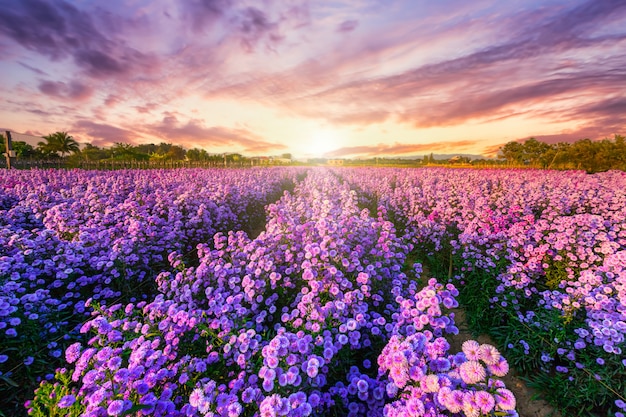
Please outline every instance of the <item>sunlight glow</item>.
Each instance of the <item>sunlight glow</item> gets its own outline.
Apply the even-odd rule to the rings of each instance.
[[[343,146],[344,139],[342,134],[336,130],[327,128],[321,128],[311,132],[311,133],[308,137],[306,145],[306,153],[315,157],[324,157],[329,152],[337,149]]]

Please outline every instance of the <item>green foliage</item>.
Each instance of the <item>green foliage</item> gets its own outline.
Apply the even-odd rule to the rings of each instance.
[[[35,148],[31,145],[25,142],[21,141],[12,141],[12,147],[15,152],[18,158],[39,158],[43,156],[40,150]],[[2,143],[0,146],[5,146]]]
[[[47,155],[54,155],[63,157],[68,154],[80,152],[80,148],[78,142],[66,132],[56,132],[54,133],[43,137],[44,141],[38,143],[38,147],[41,151],[43,153]]]
[[[80,416],[84,408],[78,401],[73,403],[71,406],[64,408],[58,406],[59,401],[67,395],[76,395],[76,390],[71,387],[71,374],[65,369],[61,369],[56,372],[55,377],[56,382],[52,382],[44,381],[35,392],[35,399],[29,403],[29,414],[34,417],[76,417]]]
[[[567,259],[564,251],[559,252],[562,256],[563,260],[559,261],[551,260],[546,261],[549,267],[545,269],[545,285],[547,289],[554,290],[558,289],[560,284],[562,280],[568,281],[568,273],[569,263],[564,259]]]
[[[593,141],[589,139],[584,139],[571,143],[548,144],[531,138],[523,143],[517,142],[509,142],[501,148],[498,157],[513,165],[524,165],[543,168],[583,169],[589,173],[600,172],[614,169],[619,170],[626,170],[626,140],[624,136],[615,135],[614,139],[606,139],[599,141]]]

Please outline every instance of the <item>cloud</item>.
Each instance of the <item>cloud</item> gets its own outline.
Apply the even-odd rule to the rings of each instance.
[[[607,99],[573,108],[568,111],[560,111],[551,116],[574,123],[581,120],[587,120],[576,127],[555,133],[547,134],[540,132],[515,139],[512,141],[523,142],[532,137],[540,141],[550,144],[554,144],[563,142],[568,143],[572,143],[584,139],[599,140],[607,138],[612,138],[616,134],[625,134],[626,118],[626,97],[611,97]],[[490,146],[483,149],[483,154],[491,157],[496,156],[499,148],[506,143]]]
[[[467,140],[450,141],[431,143],[410,144],[404,143],[385,144],[381,143],[374,145],[367,145],[347,147],[343,147],[325,154],[326,157],[368,156],[403,155],[420,152],[449,151],[456,151],[464,149],[469,149],[476,145],[477,141]]]
[[[106,147],[111,146],[115,143],[124,143],[137,144],[141,136],[138,132],[117,127],[109,124],[93,122],[89,120],[78,120],[72,127],[72,133],[76,132],[78,134],[72,136],[84,135],[91,138],[90,143],[96,146]]]
[[[389,111],[381,110],[373,110],[363,109],[362,111],[352,112],[349,111],[335,114],[330,116],[327,116],[328,120],[336,124],[364,126],[372,124],[381,123],[387,120],[391,117],[391,113]]]
[[[148,137],[185,141],[187,145],[227,146],[253,152],[269,152],[281,146],[246,129],[211,126],[201,118],[204,102],[208,112],[217,99],[242,101],[242,122],[247,121],[246,101],[255,101],[286,117],[324,120],[337,125],[406,124],[416,129],[490,123],[511,118],[545,122],[537,137],[555,141],[584,133],[588,136],[611,134],[625,123],[626,94],[619,89],[626,78],[626,33],[622,30],[626,15],[626,3],[622,0],[577,0],[573,2],[544,2],[541,6],[529,5],[522,11],[507,4],[488,1],[413,4],[409,1],[353,0],[338,2],[312,2],[308,0],[224,0],[136,1],[116,0],[106,3],[63,0],[5,0],[0,11],[0,47],[6,60],[16,57],[11,70],[21,71],[14,84],[2,87],[8,96],[31,101],[32,105],[19,107],[6,100],[1,107],[12,112],[39,112],[47,124],[78,120],[76,126],[102,140],[140,141]],[[198,119],[170,118],[146,122],[145,118],[175,108]],[[397,152],[402,144],[396,143],[375,151]],[[110,125],[107,120],[124,120],[124,126]],[[572,131],[557,132],[566,122]],[[423,150],[407,143],[408,152]],[[369,148],[355,148],[351,151],[370,152]],[[144,120],[133,122],[138,112]]]
[[[49,76],[48,75],[46,72],[39,68],[36,68],[27,64],[22,62],[18,62],[19,64],[25,68],[26,68],[39,75],[45,76]]]
[[[126,45],[124,41],[117,41],[112,37],[116,32],[105,32],[98,28],[98,20],[109,22],[107,28],[114,26],[119,30],[125,26],[123,18],[113,16],[98,9],[88,13],[65,1],[51,2],[40,0],[22,0],[10,6],[0,8],[0,36],[7,38],[27,49],[48,57],[54,61],[70,58],[91,77],[97,78],[140,71],[145,72],[154,67],[157,62],[153,56],[142,53]]]
[[[91,20],[88,16],[84,16],[73,6],[66,3],[54,4],[40,0],[25,0],[15,3],[10,7],[0,7],[0,19],[3,23],[0,27],[1,34],[14,40],[26,48],[37,51],[54,59],[67,55],[67,50],[83,40],[67,34],[74,26],[70,24],[72,20],[83,21],[82,29],[88,28],[88,36],[94,32],[90,24]],[[59,4],[62,7],[56,8]]]
[[[38,87],[41,92],[52,97],[79,101],[84,100],[92,96],[93,92],[92,88],[76,81],[73,81],[69,83],[50,81],[41,81]]]
[[[27,108],[26,111],[30,113],[35,114],[39,116],[43,116],[45,117],[52,116],[52,113],[39,109],[33,108]]]
[[[262,39],[266,39],[270,45],[280,42],[283,38],[278,29],[278,24],[271,22],[265,12],[253,7],[247,7],[239,14],[237,26],[242,38],[241,42],[246,52],[252,52],[257,43]]]
[[[338,25],[336,31],[338,32],[345,33],[350,32],[356,29],[358,25],[359,22],[356,20],[345,20]]]
[[[289,74],[283,74],[286,86],[273,90],[286,106],[305,115],[315,114],[337,123],[351,123],[359,113],[387,114],[402,122],[409,123],[417,128],[458,125],[468,121],[519,116],[529,104],[550,103],[585,92],[595,94],[599,97],[620,93],[615,91],[614,85],[621,85],[626,75],[623,65],[626,54],[615,53],[615,46],[626,41],[626,34],[620,33],[611,35],[598,32],[605,25],[626,17],[626,3],[618,1],[589,1],[571,8],[536,10],[519,15],[511,15],[511,23],[500,28],[496,42],[468,52],[464,55],[424,64],[393,75],[368,76],[358,72],[350,78],[335,76],[338,82],[329,82],[338,66],[327,64],[316,78],[325,84],[307,87],[307,82],[289,81]],[[252,92],[256,87],[265,93],[266,86],[276,83],[271,76],[249,83],[248,87]],[[450,30],[463,37],[468,25],[461,22],[458,27]],[[370,56],[373,43],[369,43],[360,54]],[[292,73],[306,73],[299,67],[293,69]],[[353,62],[361,62],[362,57],[354,56]],[[603,63],[598,67],[597,56]],[[385,51],[386,43],[380,46]]]
[[[232,6],[233,2],[230,0],[185,0],[179,2],[179,7],[181,8],[183,19],[187,21],[191,21],[191,26],[194,32],[198,33],[212,28],[212,27]]]
[[[626,78],[626,70],[618,70],[610,73],[574,73],[508,88],[500,86],[489,91],[470,91],[467,95],[461,90],[453,96],[457,99],[432,105],[419,106],[401,114],[400,119],[411,123],[418,127],[442,126],[459,124],[473,118],[491,118],[499,113],[512,116],[517,114],[515,106],[542,103],[547,103],[559,97],[564,97],[579,93],[603,89],[618,83]],[[598,112],[592,106],[585,108],[579,112],[579,116],[585,115],[589,117]],[[623,103],[616,109],[623,108]]]
[[[489,158],[493,158],[497,157],[498,154],[501,147],[502,147],[506,144],[505,143],[501,143],[496,145],[492,145],[484,147],[481,153],[485,156]]]
[[[138,113],[145,114],[150,113],[154,110],[158,109],[159,105],[156,103],[144,103],[146,104],[135,106],[135,108]]]
[[[188,147],[222,147],[227,146],[235,148],[233,151],[240,150],[247,152],[257,153],[274,151],[286,149],[285,145],[269,142],[263,139],[257,135],[245,129],[223,127],[219,126],[205,127],[200,120],[191,119],[186,122],[180,122],[175,115],[167,114],[160,123],[146,126],[146,130],[151,134],[161,138],[166,142],[182,144]]]

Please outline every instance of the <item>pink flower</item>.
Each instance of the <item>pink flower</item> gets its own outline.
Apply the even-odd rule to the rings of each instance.
[[[488,365],[493,365],[498,363],[501,357],[500,352],[493,346],[489,344],[482,344],[479,349],[479,353],[480,359]]]
[[[465,354],[467,359],[470,360],[476,361],[480,359],[480,353],[479,355],[480,346],[478,342],[474,340],[468,340],[463,343],[462,348],[463,353]]]
[[[496,406],[498,409],[507,411],[510,410],[514,410],[516,405],[516,400],[512,392],[505,388],[499,388],[495,394],[496,400]]]
[[[475,392],[467,392],[464,394],[463,411],[466,417],[479,417],[481,411],[478,405],[475,400]]]
[[[463,381],[467,384],[474,384],[484,380],[486,377],[486,373],[485,369],[478,361],[474,360],[469,361],[464,363],[459,367],[459,373]]]
[[[499,361],[495,364],[491,365],[488,365],[488,369],[492,374],[496,376],[501,377],[505,376],[508,372],[509,370],[509,366],[507,361],[502,357],[501,357]]]
[[[432,374],[428,375],[420,381],[420,387],[425,391],[423,392],[432,393],[437,392],[440,388],[439,379],[437,375],[433,375]]]
[[[490,412],[494,408],[495,404],[495,400],[493,396],[489,393],[485,391],[479,391],[475,393],[474,399],[476,403],[481,409],[481,413],[486,414]]]

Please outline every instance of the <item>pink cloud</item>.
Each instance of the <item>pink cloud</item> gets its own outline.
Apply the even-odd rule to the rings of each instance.
[[[366,145],[349,147],[345,147],[326,153],[326,157],[368,156],[395,155],[399,155],[423,152],[446,151],[469,149],[476,145],[477,141],[464,140],[459,141],[451,141],[432,143],[422,143],[418,144],[402,143],[386,144],[380,143],[376,145]]]
[[[234,150],[241,150],[247,152],[257,153],[283,150],[287,147],[281,144],[269,142],[257,135],[245,129],[233,128],[218,126],[205,127],[201,120],[191,119],[186,122],[180,122],[176,116],[172,115],[166,115],[161,122],[156,124],[145,126],[145,129],[153,135],[161,138],[167,142],[181,144],[188,147],[200,147],[209,148],[213,146],[218,147],[231,146]]]
[[[98,123],[88,120],[78,120],[72,127],[71,132],[79,142],[83,141],[88,142],[96,146],[106,147],[111,146],[115,143],[121,143],[138,144],[139,140],[142,136],[137,132],[121,128],[111,125],[103,123]],[[91,140],[83,140],[80,135],[89,137]]]

